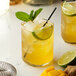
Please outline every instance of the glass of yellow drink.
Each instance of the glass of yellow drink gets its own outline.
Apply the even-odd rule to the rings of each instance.
[[[63,8],[62,8],[62,11],[61,11],[61,35],[62,35],[62,37],[64,39],[64,41],[69,43],[76,43],[76,1],[73,1],[73,2],[66,2],[69,3],[70,5],[66,4],[64,5],[62,4],[61,6],[62,6]],[[67,10],[69,10],[67,11]],[[70,5],[71,5],[71,6]],[[64,7],[63,7],[64,6]]]
[[[46,39],[43,38],[48,34],[47,33],[48,30],[46,28],[44,29],[45,31],[45,36],[44,35],[42,39],[41,39],[37,37],[36,36],[33,32],[34,30],[35,32],[38,28],[42,28],[40,29],[45,28],[43,27],[44,21],[40,22],[35,21],[37,22],[28,21],[30,22],[25,23],[24,22],[21,26],[22,42],[22,57],[24,61],[25,62],[29,64],[30,65],[38,67],[40,66],[44,66],[50,63],[53,59],[53,47],[54,33],[53,33],[54,29],[53,29],[54,27],[55,26],[51,23],[50,22],[46,24],[48,25],[45,26],[52,26],[52,28],[53,32],[52,30],[51,36],[50,36]],[[40,33],[39,35],[41,36]]]

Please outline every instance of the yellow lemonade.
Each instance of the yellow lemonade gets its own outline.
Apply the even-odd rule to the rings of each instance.
[[[26,62],[31,65],[34,66],[43,66],[45,64],[46,65],[52,61],[53,57],[53,43],[54,35],[52,31],[52,34],[49,38],[45,40],[41,40],[34,37],[32,33],[32,31],[36,30],[37,28],[42,27],[41,25],[43,24],[38,23],[40,24],[37,24],[33,23],[35,24],[31,26],[27,26],[30,24],[26,25],[24,23],[21,27],[23,28],[21,28],[22,38],[22,55],[24,62]]]
[[[71,43],[76,43],[76,15],[73,15],[69,16],[64,14],[63,9],[61,12],[61,34],[64,40],[65,41]],[[69,4],[70,4],[75,7],[76,7],[76,2],[69,2]]]

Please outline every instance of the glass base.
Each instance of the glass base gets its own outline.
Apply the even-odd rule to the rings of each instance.
[[[70,42],[63,40],[67,43],[72,44],[76,44],[76,42]]]
[[[76,42],[72,42],[71,40],[71,42],[68,40],[64,39],[63,35],[61,33],[61,36],[64,41],[65,42],[71,44],[76,44]]]
[[[50,62],[43,64],[39,65],[35,65],[23,60],[24,62],[33,67],[44,67],[52,64],[53,62],[53,58]]]
[[[63,37],[61,38],[65,41],[64,42],[71,44],[76,44],[76,42],[70,42],[63,39]]]

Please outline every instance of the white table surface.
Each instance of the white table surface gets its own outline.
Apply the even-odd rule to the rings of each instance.
[[[34,6],[26,5],[22,3],[17,5],[11,6],[10,7],[9,11],[2,16],[0,16],[0,61],[6,61],[12,64],[16,67],[17,71],[17,76],[39,76],[44,69],[48,67],[40,68],[38,68],[32,67],[23,62],[22,58],[21,57],[21,28],[20,30],[21,26],[22,25],[20,25],[22,21],[18,20],[15,16],[15,12],[18,11],[24,11],[28,13],[33,9],[43,8],[43,10],[38,17],[39,18],[48,18],[50,14],[56,6],[57,8],[57,9],[53,16],[52,16],[51,20],[54,24],[54,60],[57,61],[57,60],[64,52],[72,50],[76,50],[76,45],[69,44],[64,42],[61,36],[61,15],[60,2],[58,3],[54,3],[53,5],[47,6]],[[54,62],[54,64],[50,65],[51,67],[52,65],[55,66],[56,69],[64,69],[60,67]]]

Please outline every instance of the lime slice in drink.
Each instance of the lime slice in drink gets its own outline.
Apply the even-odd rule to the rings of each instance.
[[[67,52],[61,56],[59,60],[58,61],[58,65],[63,66],[61,67],[66,67],[68,65],[76,65],[76,51],[69,51]]]
[[[43,28],[43,26],[40,28],[39,28],[36,30],[32,32],[33,36],[37,39],[41,40],[45,40],[51,37],[51,36],[53,32],[53,25],[49,26],[44,26]]]
[[[62,9],[63,13],[70,16],[75,15],[76,15],[76,7],[73,6],[69,3],[65,1],[63,4]]]

